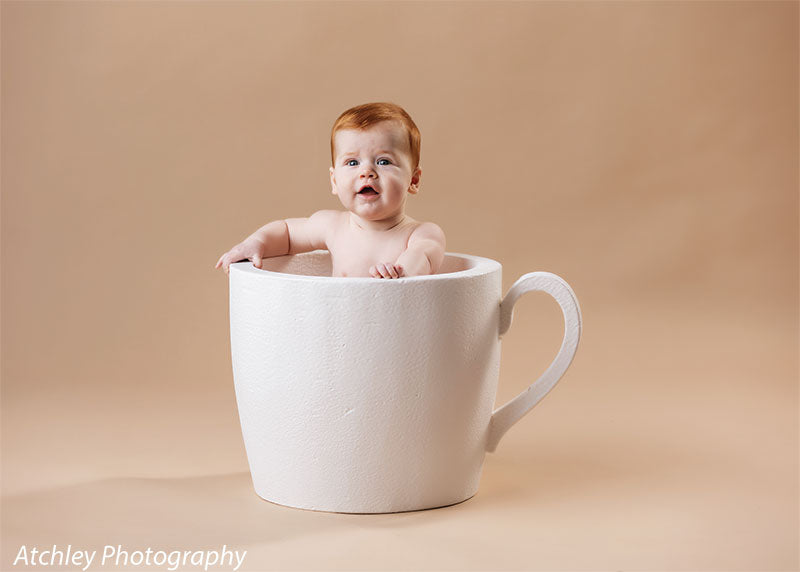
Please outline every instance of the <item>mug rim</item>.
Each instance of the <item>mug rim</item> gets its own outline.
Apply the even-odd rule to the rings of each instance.
[[[496,260],[480,256],[453,252],[445,252],[445,257],[460,258],[474,263],[473,268],[441,274],[433,274],[409,277],[404,277],[388,280],[381,280],[371,277],[342,277],[295,274],[255,268],[249,260],[230,264],[230,270],[284,280],[314,281],[342,283],[346,281],[353,283],[398,283],[417,282],[437,280],[452,280],[489,274],[502,269],[502,265]],[[316,253],[330,252],[322,249],[283,256],[301,256]]]

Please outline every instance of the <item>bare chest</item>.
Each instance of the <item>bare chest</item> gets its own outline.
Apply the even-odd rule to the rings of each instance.
[[[331,255],[333,276],[369,277],[369,267],[379,263],[394,263],[407,247],[409,237],[419,223],[415,223],[402,228],[380,232],[357,230],[345,227],[338,230],[327,244]]]

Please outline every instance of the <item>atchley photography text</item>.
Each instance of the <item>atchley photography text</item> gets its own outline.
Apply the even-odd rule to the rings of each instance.
[[[107,570],[113,567],[160,566],[171,571],[193,567],[207,571],[211,569],[230,569],[236,572],[244,561],[247,551],[230,550],[225,544],[218,550],[154,550],[149,547],[142,549],[128,549],[120,545],[107,545],[100,551],[75,548],[71,545],[61,548],[57,545],[43,547],[23,545],[19,548],[14,563],[15,568],[54,566],[71,566],[86,571],[93,567],[98,570]]]

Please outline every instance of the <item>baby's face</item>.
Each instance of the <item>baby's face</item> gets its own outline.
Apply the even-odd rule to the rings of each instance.
[[[421,170],[412,166],[407,133],[398,122],[386,121],[365,130],[339,130],[334,137],[335,161],[330,170],[332,193],[336,194],[345,208],[366,220],[375,221],[387,220],[403,214],[407,194],[417,194]]]

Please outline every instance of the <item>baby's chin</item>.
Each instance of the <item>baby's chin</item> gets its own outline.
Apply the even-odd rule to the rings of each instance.
[[[370,204],[353,205],[349,210],[355,214],[371,220],[374,218],[377,219],[391,218],[400,215],[404,215],[404,209],[394,210],[387,209],[385,206],[373,203],[368,203]]]
[[[368,217],[389,218],[404,214],[405,205],[389,205],[383,204],[379,201],[364,201],[351,204],[349,210],[361,216]]]

